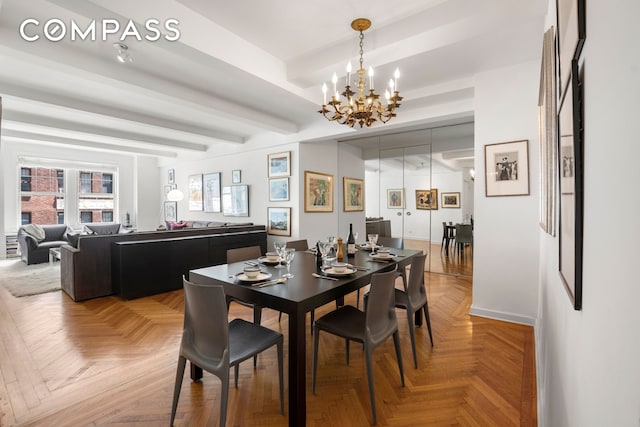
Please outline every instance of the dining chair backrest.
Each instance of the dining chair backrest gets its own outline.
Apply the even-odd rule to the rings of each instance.
[[[407,288],[407,295],[410,305],[414,308],[420,307],[426,303],[426,290],[424,284],[424,270],[426,254],[421,255],[417,255],[412,258],[411,266]]]
[[[256,259],[262,256],[261,250],[260,246],[249,246],[251,247],[246,247],[231,249],[227,250],[227,262],[228,264],[247,260]]]
[[[305,251],[309,249],[307,239],[304,239],[300,240],[290,241],[286,243],[286,247],[295,249],[297,251]]]
[[[183,279],[185,307],[184,318],[184,329],[180,348],[181,353],[201,367],[208,367],[205,365],[218,365],[229,361],[229,345],[228,316],[224,291],[221,286],[205,286],[195,284]]]
[[[395,280],[397,275],[395,270],[383,273],[377,273],[372,275],[370,289],[367,303],[365,311],[365,317],[366,333],[369,342],[375,347],[386,339],[397,330],[397,320],[395,310],[394,288]]]
[[[473,243],[473,232],[471,224],[456,224],[455,229],[456,227],[456,239],[457,243],[461,244],[468,243]]]
[[[395,248],[399,249],[403,249],[403,239],[401,238],[387,237],[380,236],[378,239],[377,243],[385,247]]]

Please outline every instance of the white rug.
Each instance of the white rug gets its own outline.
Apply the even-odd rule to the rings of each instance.
[[[0,284],[8,290],[14,297],[21,297],[49,292],[56,291],[61,289],[60,269],[60,263],[57,262],[52,265],[45,263],[30,265],[26,265],[23,261],[15,260],[4,260],[0,261]]]

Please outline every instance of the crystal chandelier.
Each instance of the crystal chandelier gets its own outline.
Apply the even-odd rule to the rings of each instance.
[[[384,123],[396,116],[394,110],[400,107],[400,102],[403,98],[399,96],[398,87],[399,70],[395,69],[394,78],[389,80],[389,88],[385,90],[386,106],[381,102],[380,97],[374,90],[374,72],[371,65],[368,70],[368,91],[365,91],[366,78],[363,63],[363,32],[370,28],[371,21],[364,18],[354,19],[350,26],[359,33],[360,45],[360,66],[358,70],[357,93],[352,90],[350,81],[352,68],[350,61],[347,66],[346,85],[344,91],[340,94],[337,90],[337,76],[335,72],[332,77],[333,91],[330,100],[327,104],[327,86],[324,82],[322,88],[324,98],[322,108],[319,112],[325,116],[329,121],[333,121],[353,127],[357,123],[362,127],[370,127],[377,119]]]

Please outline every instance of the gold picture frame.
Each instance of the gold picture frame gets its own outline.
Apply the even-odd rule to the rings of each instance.
[[[429,190],[415,190],[416,198],[416,209],[425,210],[438,210],[438,189],[431,189]]]
[[[333,175],[309,171],[305,171],[304,176],[304,198],[305,212],[333,212],[333,206],[334,186]]]
[[[343,177],[343,198],[344,210],[345,212],[364,211],[364,180],[355,178]]]

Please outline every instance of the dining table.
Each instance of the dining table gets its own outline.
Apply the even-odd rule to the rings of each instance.
[[[194,283],[204,285],[222,285],[226,295],[240,300],[286,313],[288,317],[288,406],[289,426],[306,426],[306,314],[312,310],[334,301],[343,301],[344,296],[370,283],[372,274],[403,268],[410,264],[412,257],[423,252],[418,250],[391,248],[392,258],[382,260],[372,257],[371,252],[360,248],[354,255],[345,257],[345,261],[356,267],[356,271],[350,274],[334,275],[337,280],[314,277],[314,274],[326,276],[322,269],[318,270],[315,254],[310,251],[297,251],[290,265],[290,271],[293,277],[269,286],[258,286],[257,282],[238,281],[238,275],[242,273],[246,262],[231,263],[195,269],[189,271],[189,280]],[[260,264],[263,277],[270,276],[271,280],[279,278],[287,272],[286,268],[278,269],[273,266]],[[191,378],[196,381],[202,377],[202,370],[191,363]]]

